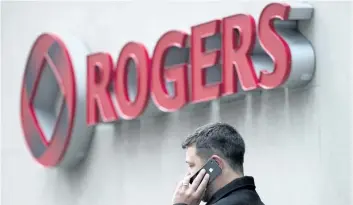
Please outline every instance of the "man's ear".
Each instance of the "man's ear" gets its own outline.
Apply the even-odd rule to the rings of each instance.
[[[217,155],[212,155],[211,158],[215,160],[221,169],[223,169],[225,165],[224,166],[224,162],[222,158],[221,158]]]

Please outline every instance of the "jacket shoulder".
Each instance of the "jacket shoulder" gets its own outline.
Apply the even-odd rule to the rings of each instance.
[[[233,193],[221,199],[213,205],[264,205],[256,191],[252,190],[240,190],[238,191]]]

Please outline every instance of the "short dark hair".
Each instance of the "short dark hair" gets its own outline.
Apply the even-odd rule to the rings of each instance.
[[[188,147],[195,145],[197,154],[199,156],[203,159],[206,160],[214,154],[218,155],[222,158],[227,161],[233,170],[237,172],[243,173],[243,168],[245,149],[245,144],[243,139],[234,127],[230,125],[225,123],[218,122],[216,123],[208,124],[198,128],[194,133],[188,136],[186,140],[182,144],[182,148],[185,149]]]

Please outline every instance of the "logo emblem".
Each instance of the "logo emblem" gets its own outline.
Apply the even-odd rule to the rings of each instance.
[[[27,144],[34,158],[44,166],[51,167],[62,165],[71,166],[82,158],[79,153],[86,148],[90,139],[85,133],[91,132],[91,128],[87,127],[85,123],[85,86],[78,86],[86,79],[76,78],[78,72],[85,72],[85,52],[80,49],[79,42],[68,41],[72,47],[76,47],[76,53],[69,53],[69,49],[61,39],[51,34],[43,34],[35,41],[28,58],[23,80],[21,96],[21,115],[23,130]],[[76,157],[68,156],[76,153]],[[81,119],[83,123],[78,122]],[[83,73],[82,77],[86,76]]]

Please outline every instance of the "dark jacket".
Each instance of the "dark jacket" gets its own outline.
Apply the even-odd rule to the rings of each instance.
[[[245,176],[234,180],[216,192],[210,199],[207,203],[206,205],[264,205],[256,191],[255,188],[254,178],[249,176]],[[186,205],[184,204],[173,204],[176,205]]]
[[[245,176],[234,180],[216,192],[207,203],[206,205],[264,205],[256,191],[255,188],[254,178],[249,176]]]

